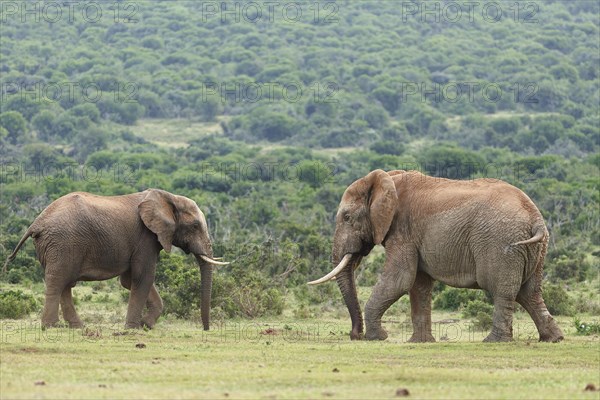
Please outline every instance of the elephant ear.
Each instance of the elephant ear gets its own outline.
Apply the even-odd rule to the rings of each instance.
[[[395,185],[389,174],[382,170],[374,170],[364,178],[370,186],[369,199],[369,207],[370,217],[373,233],[373,240],[375,244],[381,244],[386,236],[394,217],[398,198],[397,197]]]
[[[157,235],[159,241],[166,252],[170,252],[175,231],[176,224],[174,212],[174,196],[167,192],[161,190],[151,189],[138,206],[139,215],[147,228]]]

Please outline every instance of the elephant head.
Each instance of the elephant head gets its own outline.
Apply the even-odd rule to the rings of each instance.
[[[383,243],[393,221],[398,199],[394,183],[391,177],[384,170],[374,170],[366,176],[352,183],[343,194],[336,217],[336,225],[333,242],[332,257],[333,264],[337,265],[331,272],[320,279],[309,283],[314,284],[322,283],[335,277],[349,311],[352,322],[351,339],[361,339],[363,329],[362,314],[358,300],[354,277],[354,270],[358,267],[363,256],[368,255],[374,246]]]
[[[201,316],[204,329],[209,330],[209,316],[211,299],[212,277],[212,265],[228,265],[213,259],[212,246],[205,217],[195,202],[188,198],[157,189],[152,189],[147,191],[146,195],[138,207],[139,214],[145,226],[151,231],[157,235],[158,240],[166,252],[170,252],[172,245],[179,247],[187,254],[191,253],[195,256],[200,268],[201,276]]]

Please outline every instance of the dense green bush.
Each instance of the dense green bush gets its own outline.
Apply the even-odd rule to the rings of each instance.
[[[279,315],[283,311],[284,299],[281,289],[269,278],[259,272],[240,265],[236,266],[232,264],[226,270],[220,269],[215,271],[213,275],[212,307],[217,315],[221,312],[228,317],[244,317],[251,318],[269,315]],[[196,264],[187,257],[175,254],[168,255],[161,252],[159,264],[157,268],[156,283],[164,303],[164,312],[183,318],[189,318],[196,314],[200,307],[201,282],[199,268]]]
[[[438,145],[430,148],[419,154],[418,160],[422,167],[429,175],[453,179],[466,179],[479,172],[483,171],[485,167],[485,160],[477,153],[452,146],[442,145]]]
[[[457,311],[461,306],[465,306],[470,302],[475,301],[484,302],[488,302],[486,295],[482,290],[464,289],[449,287],[447,287],[437,295],[436,295],[433,301],[433,306],[435,309],[450,310]]]
[[[549,312],[554,315],[573,315],[573,303],[564,288],[559,284],[546,283],[543,287],[543,293],[542,295]]]
[[[462,311],[462,316],[465,318],[470,318],[477,317],[479,313],[482,313],[490,315],[492,314],[494,309],[493,305],[481,300],[477,299],[475,300],[469,300],[464,307]]]
[[[40,304],[38,302],[32,295],[24,293],[20,290],[9,290],[7,291],[0,291],[0,319],[6,318],[11,319],[19,319],[27,316],[31,313],[36,311],[40,308]]]
[[[593,335],[600,335],[600,322],[596,321],[588,322],[581,321],[579,318],[575,318],[573,322],[576,329],[577,334],[586,336]]]
[[[470,318],[472,322],[475,329],[484,330],[489,330],[492,326],[493,319],[492,317],[494,308],[492,304],[478,299],[474,300],[469,300],[462,308],[462,318]]]

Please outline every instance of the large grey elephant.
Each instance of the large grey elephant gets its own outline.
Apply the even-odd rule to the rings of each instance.
[[[172,245],[195,255],[200,268],[201,278],[201,315],[204,329],[208,331],[212,281],[212,265],[226,264],[213,259],[211,242],[205,217],[193,200],[161,190],[150,189],[142,192],[127,195],[107,197],[80,192],[68,194],[51,203],[35,220],[21,239],[4,265],[4,271],[28,238],[33,236],[38,260],[45,269],[45,302],[42,320],[44,326],[54,326],[58,321],[59,301],[65,319],[71,327],[81,327],[82,323],[75,310],[71,290],[77,281],[105,280],[119,275],[122,286],[130,290],[126,324],[127,328],[153,327],[163,308],[163,304],[154,284],[156,266],[161,248],[170,253]],[[148,310],[142,319],[142,314],[145,304]]]
[[[563,338],[563,334],[544,304],[541,291],[543,264],[548,242],[548,233],[539,210],[523,191],[502,181],[481,179],[465,181],[428,177],[416,171],[391,171],[375,170],[350,185],[343,195],[337,213],[332,256],[335,267],[329,274],[311,284],[322,283],[335,277],[340,288],[351,317],[352,324],[351,339],[363,338],[363,321],[354,279],[354,271],[375,245],[382,244],[385,248],[386,258],[384,268],[365,307],[366,339],[387,339],[387,334],[380,324],[385,311],[404,294],[410,293],[413,333],[412,342],[435,341],[431,332],[431,300],[433,279],[454,287],[486,289],[492,295],[494,304],[493,327],[485,341],[512,341],[512,320],[515,300],[525,308],[535,323],[542,341],[558,342]]]

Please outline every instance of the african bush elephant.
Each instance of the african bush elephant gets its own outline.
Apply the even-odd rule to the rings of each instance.
[[[540,213],[528,196],[518,189],[502,181],[482,179],[461,181],[429,177],[415,171],[391,171],[375,170],[350,185],[343,195],[337,212],[332,257],[335,267],[329,274],[310,284],[318,284],[335,277],[340,288],[351,317],[352,324],[351,339],[360,339],[363,335],[363,322],[354,279],[354,271],[375,245],[382,244],[385,248],[386,258],[384,268],[365,307],[366,340],[387,339],[387,334],[380,324],[385,311],[404,294],[410,293],[413,333],[412,342],[435,341],[431,332],[431,302],[433,279],[455,287],[484,289],[491,293],[494,302],[493,327],[485,341],[512,341],[512,318],[515,300],[527,310],[535,323],[542,341],[558,342],[564,336],[548,311],[541,295],[543,263],[547,247],[548,233]]]
[[[201,315],[204,329],[208,331],[212,281],[212,264],[226,264],[213,259],[211,242],[205,217],[193,200],[158,189],[150,189],[143,192],[119,196],[106,197],[80,192],[68,194],[51,203],[35,220],[21,239],[4,265],[4,270],[28,238],[33,237],[38,259],[44,268],[46,292],[42,323],[46,327],[55,325],[58,321],[59,301],[65,319],[71,327],[81,327],[82,323],[75,310],[71,290],[77,281],[104,280],[120,275],[120,283],[130,291],[126,323],[127,328],[153,327],[162,310],[163,304],[154,284],[156,266],[161,248],[170,253],[172,244],[195,256],[200,267],[201,279]],[[148,311],[142,319],[142,312],[146,304]]]

